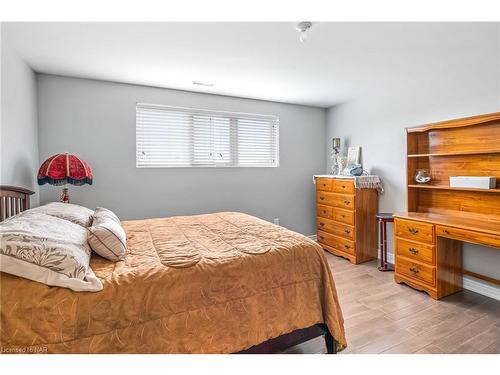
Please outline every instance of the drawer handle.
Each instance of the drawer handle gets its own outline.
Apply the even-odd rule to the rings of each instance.
[[[345,218],[345,215],[343,214],[340,216],[343,218]]]
[[[347,187],[344,185],[342,185],[342,188],[345,189]]]
[[[414,228],[410,228],[408,229],[410,233],[414,235],[418,233],[418,229]]]
[[[324,200],[324,197],[320,197],[320,200]]]
[[[419,273],[419,269],[415,267],[411,267],[409,270],[414,274],[415,274]]]
[[[324,226],[325,224],[322,222],[320,222],[320,226]]]
[[[320,236],[318,237],[322,240],[324,240],[324,236]]]
[[[328,212],[325,210],[323,210],[323,213],[326,214]]]
[[[446,234],[450,234],[451,233],[447,230],[445,229],[442,231]]]
[[[349,205],[350,203],[350,201],[348,200],[344,200],[344,204]]]
[[[323,184],[323,187],[326,187],[326,184]]]
[[[344,246],[346,249],[350,249],[352,247],[350,245],[346,244],[344,244]]]
[[[409,248],[408,251],[414,255],[418,254],[419,251],[415,248]]]
[[[351,231],[350,230],[346,228],[345,230],[344,228],[344,232],[347,234],[350,234]]]

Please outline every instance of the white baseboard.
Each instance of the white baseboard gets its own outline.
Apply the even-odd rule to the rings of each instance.
[[[469,276],[463,276],[463,288],[477,293],[486,296],[500,301],[500,288],[493,285],[493,284],[482,281]]]

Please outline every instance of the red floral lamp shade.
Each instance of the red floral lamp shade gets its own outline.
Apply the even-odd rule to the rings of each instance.
[[[68,184],[77,185],[92,184],[92,172],[90,167],[87,162],[72,154],[65,153],[63,154],[57,154],[50,157],[42,163],[38,173],[38,184],[42,185],[47,183],[53,185],[63,185]],[[69,202],[68,188],[64,188],[61,197],[61,201],[65,202]]]

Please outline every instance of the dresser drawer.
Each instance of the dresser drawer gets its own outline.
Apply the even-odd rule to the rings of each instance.
[[[413,241],[422,242],[428,244],[434,244],[434,225],[417,221],[409,220],[405,220],[397,218],[395,220],[395,232],[396,236],[402,238],[409,239]]]
[[[337,208],[333,208],[333,219],[336,221],[353,226],[355,222],[354,217],[354,212],[352,211]]]
[[[345,179],[346,180],[339,179],[335,179],[334,181],[333,179],[332,191],[334,192],[348,194],[354,194],[355,191],[354,182],[353,180],[349,180]]]
[[[324,191],[332,191],[332,179],[326,178],[317,178],[316,180],[316,184],[317,190]]]
[[[318,203],[317,208],[317,216],[322,217],[329,219],[333,219],[334,215],[333,214],[333,208],[328,206],[320,205]]]
[[[327,192],[321,191],[317,191],[317,203],[323,205],[327,205],[340,208],[349,209],[354,209],[354,196]]]
[[[354,242],[344,238],[338,237],[326,232],[318,230],[317,233],[317,240],[320,244],[324,244],[340,251],[354,255],[355,253],[355,244]]]
[[[396,273],[417,281],[423,282],[431,286],[435,286],[435,281],[436,267],[424,265],[420,263],[414,262],[406,258],[398,256],[396,259]]]
[[[405,240],[398,238],[396,240],[396,255],[406,257],[410,259],[429,264],[430,265],[435,265],[435,250],[434,246]]]
[[[317,218],[317,226],[318,230],[325,231],[338,236],[344,237],[350,239],[354,239],[354,228],[350,226],[331,220],[323,218]]]
[[[452,227],[437,225],[436,228],[436,235],[464,241],[469,242],[480,244],[488,246],[500,248],[500,235],[497,236],[495,235],[473,231],[460,229]]]
[[[333,194],[321,191],[318,190],[316,193],[316,200],[318,205],[325,205],[332,206]]]

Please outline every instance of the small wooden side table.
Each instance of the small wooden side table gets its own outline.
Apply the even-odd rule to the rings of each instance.
[[[388,263],[387,258],[387,228],[386,223],[394,222],[394,218],[392,213],[377,213],[376,217],[378,221],[380,230],[379,238],[380,258],[380,265],[378,268],[379,271],[392,271],[394,270],[393,266]]]

